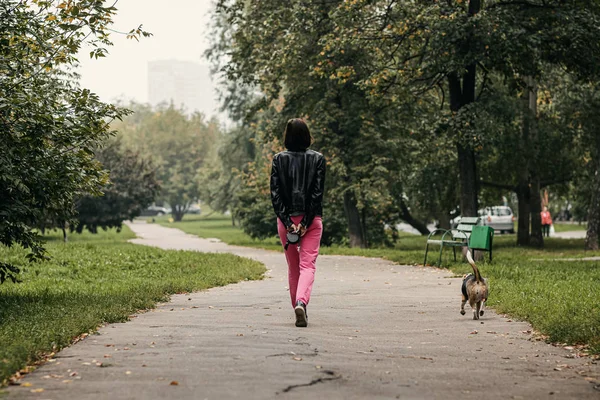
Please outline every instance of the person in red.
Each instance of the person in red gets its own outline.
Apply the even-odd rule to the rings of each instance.
[[[278,224],[278,231],[288,264],[289,291],[296,318],[296,327],[306,327],[308,323],[306,309],[309,303],[315,276],[316,265],[323,229],[322,218],[322,208],[326,167],[326,162],[323,155],[308,148],[312,142],[312,137],[306,123],[301,119],[296,118],[288,121],[284,135],[284,144],[287,150],[276,154],[273,159],[270,184],[271,197]],[[301,236],[299,243],[290,241],[287,236],[291,232]]]
[[[552,218],[547,206],[544,206],[543,210],[541,213],[542,235],[545,236],[549,237],[550,231],[550,227],[552,224]]]

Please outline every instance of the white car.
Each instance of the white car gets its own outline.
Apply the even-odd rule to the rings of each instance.
[[[515,218],[511,208],[507,206],[495,206],[491,207],[487,207],[478,211],[478,215],[482,218],[483,224],[503,233],[507,232],[511,234],[515,232],[514,226]]]
[[[495,206],[491,207],[487,207],[478,211],[478,215],[482,220],[483,225],[492,227],[493,229],[502,233],[506,232],[511,233],[515,232],[514,226],[515,218],[511,208],[507,206]],[[451,220],[452,227],[455,228],[458,224],[461,218],[460,215]]]

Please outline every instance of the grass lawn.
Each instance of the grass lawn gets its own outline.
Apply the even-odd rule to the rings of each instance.
[[[555,223],[553,224],[554,226],[555,232],[560,232],[579,231],[583,231],[587,230],[587,224],[585,223],[580,224],[578,223]]]
[[[494,239],[494,259],[492,263],[481,263],[482,274],[490,280],[491,293],[488,304],[500,312],[528,321],[551,341],[572,344],[588,344],[593,353],[600,354],[600,261],[558,261],[554,259],[600,256],[600,252],[583,252],[583,239],[546,239],[543,250],[515,246],[516,235],[497,235]],[[281,251],[281,246],[275,238],[262,241],[254,240],[242,232],[239,227],[232,227],[230,217],[213,214],[207,217],[186,215],[181,223],[170,223],[166,217],[156,219],[157,223],[203,237],[219,238],[226,243]],[[385,258],[400,264],[423,264],[425,237],[403,234],[394,248],[354,249],[343,247],[321,247],[321,254],[350,255]],[[468,264],[451,262],[452,249],[445,249],[443,264],[457,274],[463,274],[470,271]],[[434,246],[427,262],[438,262]],[[580,225],[569,225],[570,229]]]
[[[6,283],[0,286],[0,385],[15,372],[50,353],[68,345],[80,335],[94,330],[104,323],[125,322],[132,313],[154,307],[157,302],[167,300],[170,294],[195,291],[245,280],[260,279],[265,271],[264,266],[258,262],[227,254],[208,254],[184,251],[169,251],[130,244],[126,242],[135,235],[125,226],[122,233],[110,231],[92,235],[88,233],[70,235],[70,243],[62,243],[62,233],[48,236],[48,249],[52,258],[50,262],[29,264],[23,261],[26,252],[18,247],[10,249],[0,246],[0,260],[11,262],[24,266],[20,284]]]

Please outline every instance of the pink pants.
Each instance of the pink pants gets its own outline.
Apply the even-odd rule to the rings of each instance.
[[[290,294],[293,308],[299,299],[305,304],[309,304],[316,268],[316,262],[319,251],[323,227],[321,217],[316,216],[313,221],[302,238],[299,244],[294,245],[290,244],[285,252],[286,258],[288,265],[288,274]],[[286,236],[287,230],[284,224],[278,218],[278,231],[283,247],[287,241]],[[298,225],[304,216],[293,216],[291,218],[294,224]]]

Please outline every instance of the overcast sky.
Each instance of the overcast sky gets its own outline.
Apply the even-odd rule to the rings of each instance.
[[[143,23],[145,30],[153,33],[153,37],[141,39],[139,43],[134,40],[128,40],[123,36],[113,33],[112,38],[115,45],[109,49],[110,55],[106,59],[90,60],[89,49],[84,49],[80,55],[82,81],[82,85],[99,94],[102,100],[109,101],[116,99],[132,99],[142,102],[148,102],[147,66],[149,61],[170,59],[190,61],[207,64],[202,54],[208,46],[208,34],[209,12],[212,8],[212,0],[120,0],[117,5],[119,11],[115,19],[114,30],[127,31]],[[212,110],[201,110],[208,114]]]

